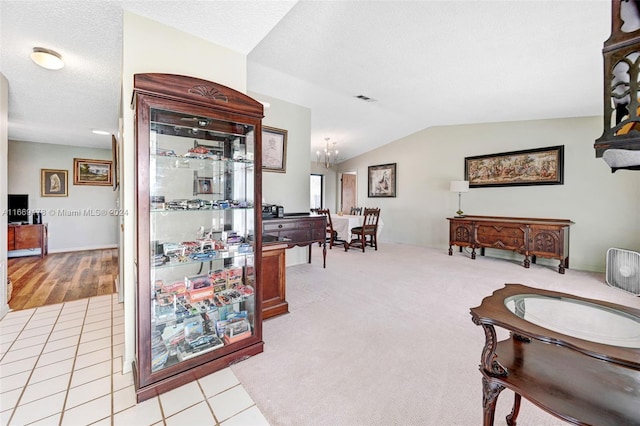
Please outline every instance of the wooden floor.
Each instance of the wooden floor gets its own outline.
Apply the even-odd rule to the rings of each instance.
[[[115,281],[118,271],[118,249],[110,249],[81,251],[49,254],[41,259],[37,256],[14,258],[8,258],[8,275],[11,279],[13,284],[13,292],[8,306],[14,310],[19,310],[64,302],[101,295],[116,293]]]

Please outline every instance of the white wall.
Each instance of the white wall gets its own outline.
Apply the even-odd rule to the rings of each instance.
[[[258,100],[267,102],[271,105],[265,109],[265,115],[262,125],[287,130],[287,142],[286,173],[262,172],[262,195],[265,203],[283,205],[286,213],[309,212],[310,186],[310,165],[308,161],[310,140],[311,112],[308,108],[256,93],[247,94]],[[286,251],[286,265],[289,266],[307,262],[308,247],[295,247]],[[311,249],[318,249],[317,246]]]
[[[131,214],[125,217],[123,243],[123,275],[120,283],[124,290],[125,314],[125,351],[123,359],[123,371],[130,371],[135,349],[135,288],[136,282],[134,264],[136,255],[135,208],[135,146],[133,117],[130,106],[133,89],[133,75],[137,73],[166,73],[186,75],[216,82],[246,93],[246,56],[160,24],[156,22],[125,11],[124,16],[123,45],[123,112],[122,176],[120,182],[123,200],[123,208],[128,209]]]
[[[58,252],[95,249],[117,246],[117,231],[116,193],[111,186],[73,185],[73,170],[74,158],[81,158],[103,160],[112,160],[111,150],[19,141],[9,141],[8,158],[10,159],[8,167],[8,193],[29,194],[29,210],[43,211],[43,223],[48,223],[49,239],[49,252]],[[41,169],[60,169],[67,170],[68,186],[68,197],[41,197]]]
[[[446,252],[448,248],[448,218],[457,210],[457,194],[449,193],[449,181],[464,179],[464,157],[541,147],[565,145],[564,185],[491,188],[473,188],[467,193],[462,194],[462,210],[467,214],[528,217],[540,217],[569,219],[575,222],[570,231],[570,268],[594,271],[604,271],[606,250],[611,247],[640,250],[640,172],[618,171],[613,175],[602,159],[595,159],[594,140],[601,135],[602,117],[584,117],[563,119],[432,127],[396,141],[340,165],[340,170],[358,170],[358,203],[365,206],[379,206],[385,224],[379,240],[407,243],[439,248]],[[397,198],[367,198],[367,166],[397,162]],[[492,255],[505,256],[507,252],[495,251]]]

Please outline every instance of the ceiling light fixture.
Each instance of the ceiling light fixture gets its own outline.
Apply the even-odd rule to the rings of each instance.
[[[330,148],[329,142],[330,138],[325,138],[326,144],[323,154],[319,149],[316,153],[317,157],[317,163],[323,166],[328,169],[337,163],[337,159],[339,151],[336,148],[336,142],[332,143]]]
[[[44,68],[51,70],[58,70],[64,67],[64,63],[60,54],[52,50],[40,47],[34,47],[31,55],[31,59],[38,65]]]
[[[110,135],[110,132],[102,130],[96,129],[95,129],[91,132],[97,135]]]

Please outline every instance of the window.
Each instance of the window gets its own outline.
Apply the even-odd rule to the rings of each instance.
[[[314,209],[323,208],[323,182],[324,176],[319,174],[311,174],[310,179],[310,209]]]

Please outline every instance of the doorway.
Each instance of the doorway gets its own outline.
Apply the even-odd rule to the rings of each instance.
[[[356,172],[343,172],[341,175],[341,211],[346,213],[350,211],[351,208],[357,206],[357,176]]]

